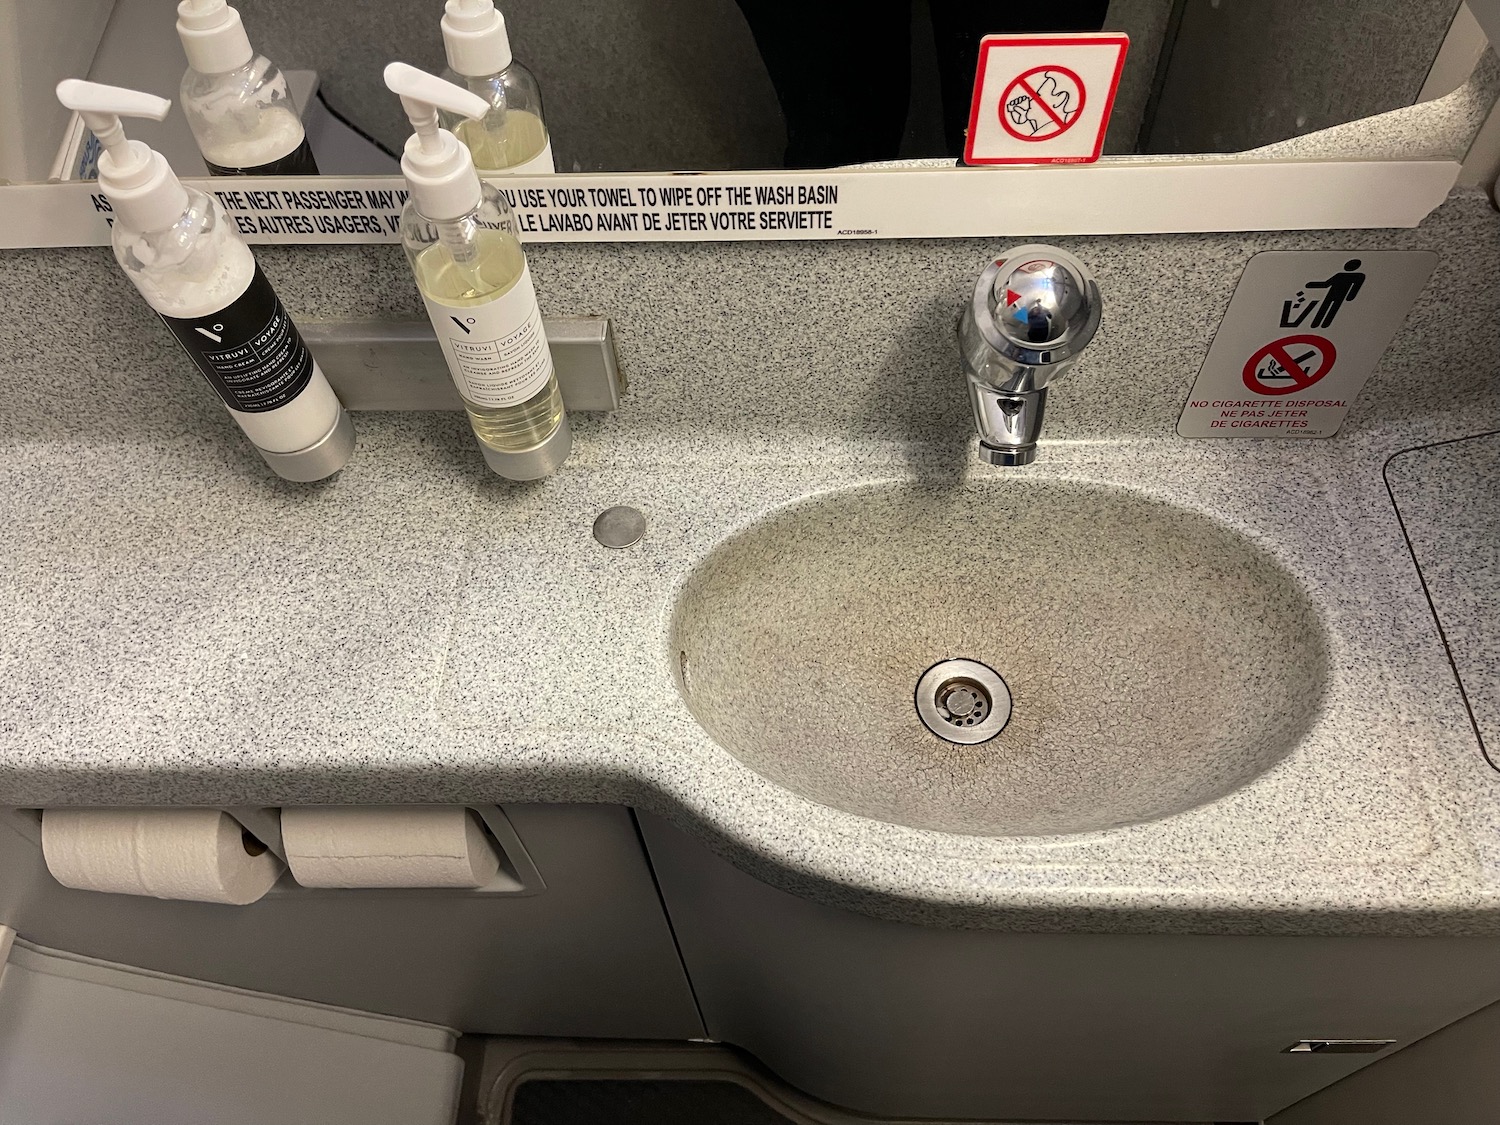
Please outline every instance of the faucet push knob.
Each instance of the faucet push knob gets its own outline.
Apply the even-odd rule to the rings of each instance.
[[[1095,335],[1103,312],[1098,285],[1083,263],[1063,250],[1045,245],[1027,245],[1011,249],[988,265],[977,281],[972,299],[962,311],[958,332],[962,359],[980,439],[980,455],[992,464],[1023,465],[1034,460],[1048,385],[1067,370]]]

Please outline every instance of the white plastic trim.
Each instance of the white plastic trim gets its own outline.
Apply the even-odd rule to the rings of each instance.
[[[988,169],[927,168],[801,172],[564,175],[502,178],[494,182],[512,197],[527,242],[818,240],[1214,232],[1415,227],[1445,199],[1461,168],[1457,161],[1137,161],[1129,159],[1077,166]],[[241,178],[186,181],[219,196],[249,242],[264,244],[390,243],[398,241],[396,220],[406,186],[399,177]],[[0,186],[0,248],[107,245],[110,233],[96,182]],[[823,225],[763,229],[759,216],[807,212]],[[637,214],[636,229],[599,230],[597,214]],[[711,224],[715,213],[748,212],[757,218],[756,229]],[[798,202],[801,189],[836,190],[837,203]],[[686,188],[689,203],[641,207],[642,198],[679,196]],[[584,193],[576,198],[602,201],[579,208],[560,206],[559,192]],[[612,193],[628,192],[635,209],[604,205]],[[757,197],[786,192],[793,202],[768,204]],[[301,206],[336,199],[359,206]],[[645,229],[649,211],[660,229]]]

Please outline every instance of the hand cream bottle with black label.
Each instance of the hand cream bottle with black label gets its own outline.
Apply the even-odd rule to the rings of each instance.
[[[69,79],[56,88],[61,103],[79,113],[100,142],[99,187],[113,208],[112,245],[119,265],[170,330],[270,467],[285,479],[316,481],[342,469],[353,450],[353,428],[348,416],[248,248],[215,199],[181,183],[161,155],[141,142],[125,139],[120,116],[164,120],[171,102],[145,93]]]
[[[529,269],[513,212],[494,188],[480,179],[469,151],[450,131],[439,127],[437,109],[478,119],[489,107],[481,97],[403,63],[391,63],[385,70],[386,85],[399,96],[416,132],[405,146],[401,167],[411,192],[401,219],[402,240],[432,324],[488,466],[496,473],[516,481],[546,477],[562,465],[571,448],[571,435]]]

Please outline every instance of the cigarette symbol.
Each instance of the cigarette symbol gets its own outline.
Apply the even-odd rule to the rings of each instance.
[[[200,326],[195,326],[195,331],[201,334],[217,343],[222,343],[223,339],[221,335],[215,333],[222,333],[225,327],[221,324],[214,324],[212,332]]]

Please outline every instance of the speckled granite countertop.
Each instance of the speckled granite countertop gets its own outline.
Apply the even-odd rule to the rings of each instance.
[[[458,416],[360,416],[358,456],[337,480],[309,488],[270,482],[243,447],[213,438],[165,440],[153,456],[43,444],[10,452],[0,469],[5,524],[1,793],[7,803],[267,804],[430,801],[612,801],[653,809],[697,830],[737,862],[781,886],[887,916],[986,926],[1312,932],[1500,933],[1500,885],[1470,841],[1500,827],[1500,777],[1484,765],[1381,479],[1378,443],[1350,441],[1281,445],[1272,476],[1257,442],[1053,443],[1026,476],[1112,482],[1209,513],[1267,549],[1306,585],[1333,640],[1331,685],[1315,727],[1280,765],[1231,795],[1178,816],[1110,831],[1046,838],[986,838],[919,831],[840,813],[767,782],[707,739],[673,688],[667,621],[679,583],[715,543],[777,506],[815,492],[873,480],[1006,477],[973,461],[914,463],[896,451],[796,448],[782,465],[756,464],[755,449],[676,458],[649,455],[650,435],[603,437],[604,423],[583,419],[569,470],[538,486],[513,486],[484,474]],[[616,502],[638,505],[652,520],[645,541],[629,551],[602,550],[589,535],[594,514]]]
[[[1274,555],[1307,591],[1332,642],[1328,691],[1311,731],[1276,767],[1225,798],[1152,823],[1071,836],[988,838],[909,829],[820,806],[760,777],[702,734],[674,688],[667,620],[679,586],[718,541],[791,500],[868,481],[1016,480],[978,463],[952,339],[954,309],[1000,241],[532,247],[532,268],[548,312],[610,314],[634,389],[618,415],[577,419],[575,455],[563,474],[534,486],[509,485],[485,472],[461,415],[359,415],[357,456],[335,481],[302,487],[273,481],[100,250],[0,255],[0,656],[0,804],[615,801],[662,813],[768,883],[880,916],[974,927],[1113,931],[1500,934],[1500,775],[1485,763],[1380,471],[1393,453],[1500,427],[1492,365],[1500,340],[1500,217],[1480,193],[1459,194],[1416,231],[1066,239],[1105,288],[1105,329],[1052,395],[1042,460],[1017,476],[1111,482],[1206,513]],[[1245,261],[1261,249],[1437,249],[1445,262],[1352,413],[1344,435],[1329,441],[1187,441],[1173,423]],[[261,250],[262,264],[298,318],[422,315],[399,249]],[[637,548],[607,552],[589,534],[596,513],[619,502],[642,508],[652,524]]]
[[[1397,453],[1386,466],[1385,474],[1466,699],[1480,743],[1491,765],[1500,771],[1500,431]]]

